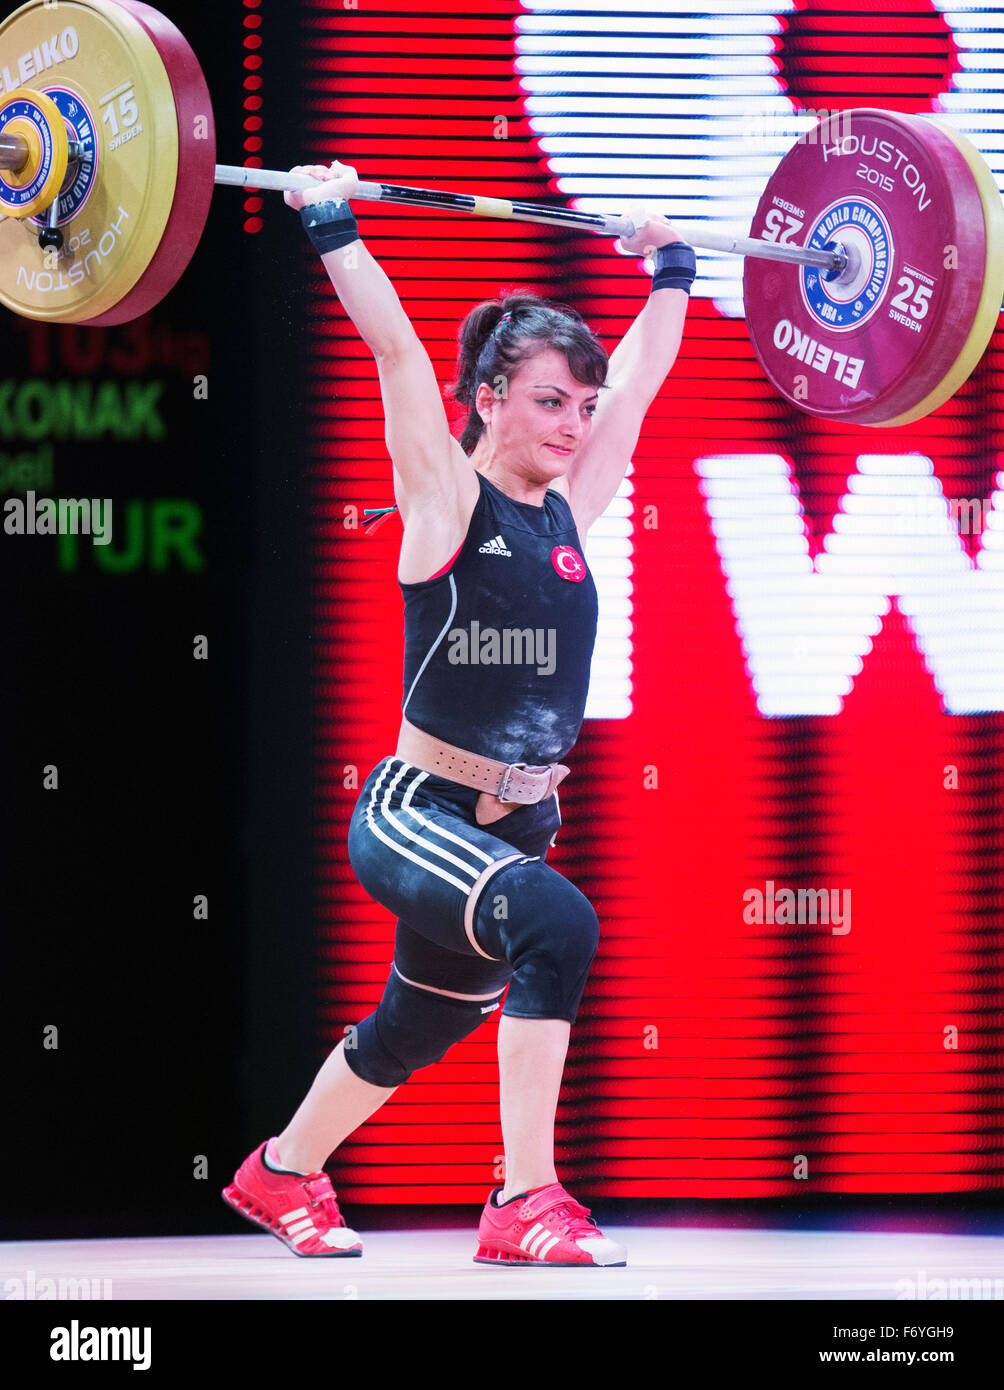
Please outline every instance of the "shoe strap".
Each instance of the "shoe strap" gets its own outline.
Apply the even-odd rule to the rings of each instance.
[[[574,1198],[559,1184],[554,1184],[531,1196],[524,1203],[522,1209],[527,1218],[538,1219],[548,1212],[560,1207],[568,1207],[572,1221],[590,1218],[590,1210]]]
[[[323,1172],[319,1172],[307,1176],[301,1180],[312,1201],[316,1201],[323,1205],[332,1203],[332,1219],[337,1224],[345,1224],[338,1207],[336,1194],[331,1184],[329,1176]],[[314,1185],[318,1185],[318,1189],[315,1193]]]

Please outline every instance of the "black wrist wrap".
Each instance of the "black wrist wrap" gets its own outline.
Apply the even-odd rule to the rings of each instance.
[[[650,292],[663,288],[676,288],[685,290],[689,295],[691,287],[696,277],[696,258],[693,248],[684,242],[676,242],[658,248],[655,259],[656,265]]]
[[[347,200],[343,199],[333,199],[308,205],[300,210],[302,223],[317,251],[322,255],[341,248],[359,239],[359,234],[356,219]]]

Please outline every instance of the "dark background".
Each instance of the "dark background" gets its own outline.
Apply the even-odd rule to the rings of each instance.
[[[8,1238],[190,1230],[194,1223],[234,1229],[218,1193],[246,1152],[303,1093],[315,1068],[311,1047],[307,662],[311,638],[304,566],[306,519],[300,379],[304,337],[304,273],[313,254],[296,215],[277,194],[266,196],[261,232],[247,234],[241,191],[217,189],[205,235],[178,287],[138,323],[105,329],[29,324],[3,309],[2,380],[164,381],[162,442],[54,441],[53,497],[111,497],[115,504],[114,552],[125,549],[125,507],[131,500],[188,499],[203,512],[201,573],[178,566],[155,574],[146,543],[134,571],[102,571],[85,537],[77,573],[59,570],[56,538],[0,535],[4,641],[0,669],[4,1070],[1,1233]],[[187,36],[203,65],[216,109],[219,163],[243,162],[244,7],[173,2],[162,8]],[[298,162],[300,103],[282,99],[283,85],[264,81],[264,165],[287,168]],[[294,28],[269,25],[270,74],[295,67]],[[58,766],[59,790],[42,790],[43,767]],[[209,660],[192,659],[196,635],[208,637]],[[208,895],[208,920],[194,919],[195,895]],[[208,400],[195,400],[194,377],[208,375]],[[44,1030],[55,1027],[59,1047],[44,1047]],[[7,453],[38,446],[2,439]]]

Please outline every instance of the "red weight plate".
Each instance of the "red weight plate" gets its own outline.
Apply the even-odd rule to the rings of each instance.
[[[751,237],[820,248],[839,241],[853,258],[846,271],[836,279],[815,268],[747,258],[743,277],[748,331],[762,368],[783,397],[808,413],[858,424],[878,425],[908,412],[932,392],[959,357],[975,322],[987,264],[985,221],[977,182],[963,154],[941,130],[913,118],[866,107],[829,118],[789,151],[767,184],[751,226]]]
[[[173,288],[192,259],[206,223],[214,189],[216,158],[216,134],[210,94],[199,62],[184,36],[171,21],[152,7],[134,0],[105,0],[130,13],[142,24],[154,43],[169,75],[177,112],[179,137],[179,161],[176,193],[165,231],[154,257],[135,287],[111,310],[86,322],[86,326],[111,326],[133,320],[152,309]]]

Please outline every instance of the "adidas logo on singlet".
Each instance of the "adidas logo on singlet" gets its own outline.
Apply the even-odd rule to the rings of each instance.
[[[494,554],[511,557],[512,552],[505,547],[505,543],[501,535],[497,536],[486,542],[479,549],[479,553],[486,554]]]

